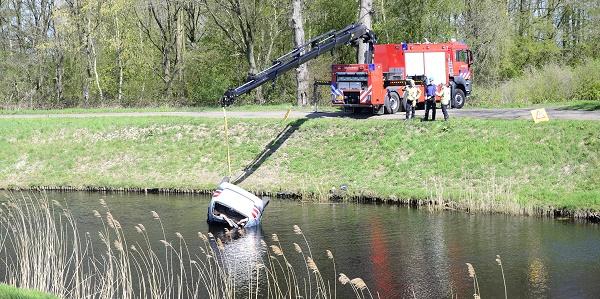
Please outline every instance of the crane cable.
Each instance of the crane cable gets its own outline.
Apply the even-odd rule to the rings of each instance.
[[[232,177],[231,164],[230,149],[229,144],[228,131],[228,127],[227,116],[225,107],[223,107],[224,121],[225,136],[225,140],[227,151],[227,159],[229,178],[231,178]]]

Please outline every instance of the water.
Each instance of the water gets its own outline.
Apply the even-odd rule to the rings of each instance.
[[[600,295],[600,230],[598,225],[529,217],[517,217],[498,215],[472,215],[460,212],[431,212],[387,205],[353,204],[303,204],[293,201],[274,199],[267,208],[260,228],[247,232],[245,236],[225,242],[225,254],[239,265],[240,273],[233,273],[243,282],[247,265],[267,256],[259,250],[261,238],[271,244],[272,233],[278,235],[283,248],[295,269],[304,270],[303,261],[294,250],[293,241],[307,249],[302,237],[293,233],[293,225],[299,225],[307,238],[316,263],[323,276],[333,282],[333,267],[324,250],[332,250],[338,271],[352,277],[361,277],[373,292],[379,292],[381,298],[412,297],[413,291],[418,298],[442,298],[457,294],[464,299],[473,295],[473,282],[469,277],[465,263],[474,264],[483,298],[503,298],[504,294],[501,271],[495,260],[497,254],[501,256],[504,268],[509,298],[529,297],[596,298]],[[134,224],[144,223],[154,240],[164,238],[149,213],[153,210],[158,212],[170,238],[175,239],[174,233],[179,232],[187,239],[197,238],[197,232],[209,232],[206,220],[206,210],[209,198],[202,196],[186,196],[80,193],[49,193],[48,198],[66,202],[76,216],[81,231],[98,232],[98,223],[92,214],[92,209],[101,209],[98,200],[103,197],[127,233],[135,238]],[[345,298],[353,293],[348,286],[338,285],[338,298]],[[209,228],[216,235],[223,234],[221,229]]]

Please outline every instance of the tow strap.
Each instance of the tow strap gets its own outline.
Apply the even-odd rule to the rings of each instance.
[[[232,176],[231,165],[230,151],[228,135],[228,127],[227,116],[225,107],[223,107],[224,119],[225,139],[226,146],[227,150],[227,159],[229,178],[233,177]]]

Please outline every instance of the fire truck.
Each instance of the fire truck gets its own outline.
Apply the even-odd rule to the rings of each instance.
[[[471,90],[473,56],[466,44],[452,40],[446,43],[424,43],[376,44],[376,35],[362,24],[352,24],[341,30],[328,32],[315,38],[275,60],[271,67],[257,74],[250,74],[245,83],[236,88],[227,90],[220,102],[224,106],[231,105],[237,97],[248,92],[265,83],[276,79],[279,75],[338,47],[348,44],[356,45],[361,42],[369,45],[364,64],[338,64],[332,65],[331,81],[315,81],[315,88],[320,85],[330,85],[332,94],[332,104],[357,112],[365,108],[372,109],[374,114],[393,114],[405,108],[404,89],[410,79],[414,80],[417,85],[422,91],[419,103],[425,102],[424,88],[428,79],[433,79],[435,84],[445,84],[449,82],[452,90],[452,108],[462,108]]]

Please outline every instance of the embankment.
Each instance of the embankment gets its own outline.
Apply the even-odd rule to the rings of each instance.
[[[543,214],[590,218],[598,217],[600,203],[600,122],[584,121],[554,121],[536,125],[529,121],[454,119],[450,122],[417,122],[347,119],[304,119],[284,121],[269,119],[230,119],[230,137],[233,178],[238,177],[240,186],[257,192],[295,194],[318,200],[337,198],[371,198],[383,201],[427,205],[440,208],[521,214]],[[76,190],[212,190],[227,173],[226,154],[222,120],[179,117],[102,117],[98,118],[28,119],[0,119],[0,189],[26,189],[44,186],[67,187]]]

